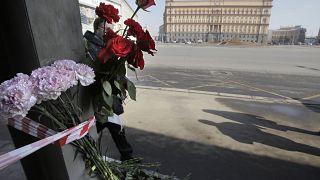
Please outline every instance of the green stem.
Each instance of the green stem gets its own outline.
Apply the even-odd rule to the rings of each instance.
[[[141,8],[138,6],[133,14],[130,19],[133,19],[134,17]],[[125,27],[122,37],[123,35],[123,38],[127,30],[128,26]]]
[[[124,65],[126,60],[125,58],[120,58],[122,59],[118,60],[118,62],[114,71],[112,72],[110,77],[109,77],[108,81],[112,80],[113,77],[114,79],[114,77],[117,73],[121,67],[121,65]]]
[[[44,108],[37,105],[33,107],[37,108],[39,110],[45,115],[58,125],[59,127],[65,130],[66,128],[67,130],[67,127],[57,119],[48,111]]]

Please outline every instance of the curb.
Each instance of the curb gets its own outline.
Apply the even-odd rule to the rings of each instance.
[[[237,94],[222,93],[216,92],[211,92],[195,90],[190,90],[174,88],[153,87],[145,86],[135,86],[139,89],[146,89],[153,90],[166,91],[175,92],[188,93],[199,94],[216,96],[228,98],[240,99],[244,99],[254,101],[270,102],[274,103],[274,102],[278,103],[287,104],[303,104],[307,102],[300,101],[293,99],[287,99],[273,98],[258,96],[241,95]]]

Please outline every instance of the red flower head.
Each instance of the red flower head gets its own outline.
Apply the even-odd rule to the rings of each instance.
[[[125,57],[131,52],[133,44],[133,42],[120,36],[117,36],[117,37],[110,39],[107,43],[106,47],[101,50],[98,56],[98,59],[103,63],[104,63],[110,59],[113,55],[117,57]]]
[[[111,28],[107,28],[105,32],[104,39],[105,42],[108,42],[109,40],[114,38],[118,36]]]
[[[145,34],[140,24],[134,20],[130,18],[131,19],[128,19],[123,23],[129,27],[128,31],[128,35],[131,36],[133,36],[139,38],[143,36]]]
[[[138,68],[139,66],[140,70],[143,70],[145,65],[145,64],[142,51],[138,48],[137,49],[135,57],[135,67]]]
[[[106,23],[112,24],[114,22],[119,22],[120,18],[118,9],[114,8],[115,7],[111,5],[107,5],[104,3],[100,3],[100,4],[97,8],[96,6],[96,11],[95,9],[97,15],[102,18],[106,20],[108,22]]]
[[[144,61],[143,54],[140,48],[135,45],[134,46],[132,51],[127,58],[127,61],[128,63],[136,68],[137,68],[139,67],[141,71],[142,69],[143,71],[145,63]]]
[[[143,36],[138,39],[137,43],[140,49],[143,51],[147,52],[153,56],[154,56],[154,51],[158,51],[155,48],[155,43],[154,41],[147,30],[146,31]]]
[[[144,9],[144,10],[150,7],[151,6],[156,5],[154,0],[136,0],[136,4],[140,7]]]

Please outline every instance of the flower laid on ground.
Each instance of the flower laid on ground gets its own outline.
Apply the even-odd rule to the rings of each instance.
[[[29,78],[29,76],[24,74],[19,73],[17,76],[10,80],[8,80],[4,82],[0,85],[0,118],[4,120],[4,119],[13,118],[18,118],[25,117],[31,108],[32,107],[36,104],[37,100],[36,96],[33,92],[33,85]]]

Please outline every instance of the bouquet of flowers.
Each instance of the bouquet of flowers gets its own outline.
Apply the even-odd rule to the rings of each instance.
[[[97,57],[99,61],[99,69],[96,73],[99,86],[97,95],[94,100],[94,107],[97,120],[103,123],[109,118],[106,117],[114,115],[112,107],[114,99],[117,98],[121,101],[127,98],[127,93],[132,100],[136,100],[136,88],[133,82],[126,78],[126,72],[127,68],[135,72],[136,67],[143,71],[145,64],[143,54],[145,52],[153,56],[156,51],[155,43],[148,31],[144,31],[140,24],[133,19],[137,12],[142,9],[145,10],[155,4],[154,0],[136,0],[137,7],[132,17],[124,21],[126,27],[123,31],[122,35],[117,34],[120,32],[115,32],[110,28],[106,27],[107,24],[117,23],[120,18],[118,12],[118,10],[111,5],[107,5],[102,2],[96,9],[96,14],[105,21],[105,25],[103,41],[105,45],[99,53]]]
[[[83,64],[78,64],[71,60],[59,60],[50,66],[39,68],[33,71],[30,76],[25,74],[19,73],[12,79],[3,82],[0,86],[0,118],[4,120],[12,118],[21,119],[27,115],[30,110],[39,113],[39,119],[41,122],[41,118],[45,117],[52,121],[55,127],[55,130],[62,131],[81,124],[81,109],[73,102],[75,95],[70,89],[79,83],[83,86],[88,86],[95,82],[95,75],[93,69]],[[117,179],[108,165],[103,159],[96,147],[95,143],[89,135],[72,143],[83,156],[86,162],[92,166],[94,166],[99,175],[105,179]]]
[[[12,118],[19,119],[26,117],[30,111],[37,112],[39,121],[43,118],[47,118],[52,121],[56,131],[63,131],[76,126],[82,123],[81,118],[81,110],[75,101],[78,94],[71,89],[79,84],[83,86],[88,86],[95,82],[95,75],[93,69],[83,64],[78,64],[71,60],[59,60],[50,66],[39,68],[33,71],[30,76],[25,74],[19,73],[13,78],[0,84],[0,119],[3,120]],[[161,175],[157,173],[151,173],[142,169],[142,167],[152,167],[156,164],[136,164],[135,160],[122,163],[115,161],[107,161],[102,155],[97,146],[95,141],[88,135],[71,143],[76,149],[76,154],[81,154],[83,158],[90,175],[98,176],[100,178],[108,180],[112,180],[125,179],[129,177],[137,179],[154,178],[158,179]],[[162,176],[167,178],[168,176]]]
[[[127,91],[132,100],[136,100],[136,92],[134,84],[126,78],[126,66],[133,71],[137,68],[144,69],[143,51],[152,55],[156,52],[155,44],[148,31],[144,31],[139,23],[130,18],[124,22],[127,26],[121,36],[107,28],[104,36],[105,46],[99,54],[99,60],[101,64],[101,71],[95,73],[92,68],[84,64],[78,64],[71,60],[60,60],[56,61],[50,66],[39,68],[33,71],[30,76],[25,74],[19,73],[13,79],[3,82],[0,86],[0,119],[8,119],[13,118],[17,119],[24,118],[31,111],[38,112],[40,122],[43,117],[45,117],[52,121],[57,131],[63,131],[80,124],[82,111],[75,101],[78,94],[70,89],[78,85],[89,86],[96,81],[102,86],[100,96],[95,97],[95,114],[102,117],[112,115],[112,103],[114,96],[124,101]],[[88,135],[72,143],[72,145],[76,147],[76,151],[81,153],[83,158],[90,173],[104,179],[112,180],[123,179],[161,179],[159,174],[146,171],[140,168],[147,166],[153,166],[146,164],[135,164],[131,162],[120,163],[116,162],[108,162],[97,148],[96,142]],[[96,9],[97,15],[105,20],[106,23],[119,22],[118,10],[112,6],[102,3]],[[145,10],[150,6],[155,5],[154,0],[136,0],[138,6],[132,17],[141,9]],[[134,41],[129,38],[131,36],[136,37]],[[114,88],[116,88],[118,93],[114,93]],[[166,180],[171,178],[165,175]]]

